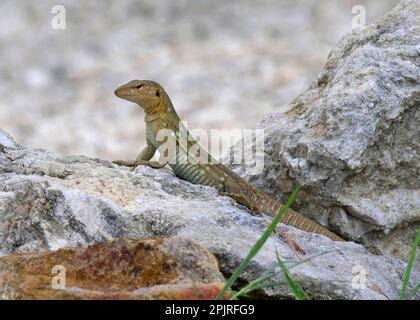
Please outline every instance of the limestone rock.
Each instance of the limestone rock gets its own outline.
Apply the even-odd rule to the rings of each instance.
[[[178,178],[168,169],[157,170],[146,167],[140,167],[134,171],[114,165],[109,161],[78,156],[62,156],[37,149],[31,149],[19,146],[15,148],[0,148],[0,255],[15,257],[15,253],[31,252],[28,259],[56,259],[65,253],[72,265],[76,265],[76,249],[38,255],[34,252],[98,244],[118,238],[142,239],[153,236],[178,236],[192,241],[208,249],[219,260],[220,270],[228,277],[244,258],[270,221],[267,216],[254,216],[246,209],[227,197],[219,196],[215,189],[191,184]],[[397,299],[405,267],[404,261],[382,256],[372,255],[361,246],[354,243],[334,242],[322,236],[306,233],[289,226],[281,226],[276,235],[272,236],[241,277],[239,282],[244,284],[255,279],[265,272],[276,272],[270,281],[277,282],[284,280],[276,265],[276,251],[289,267],[292,274],[315,299]],[[264,287],[257,292],[258,297],[290,298],[290,292],[285,285]],[[184,259],[181,267],[192,280],[197,270],[195,264],[201,264],[203,259]],[[26,271],[14,269],[20,258],[9,258],[14,261],[4,277],[10,277],[8,283],[17,284],[12,276],[26,276]],[[138,297],[130,291],[131,280],[120,286],[122,297]],[[366,276],[364,285],[353,287],[360,269]],[[13,285],[4,295],[8,297],[21,294]],[[414,272],[410,284],[411,289],[420,279],[419,273]],[[101,251],[105,260],[109,245],[103,244]],[[214,279],[209,281],[210,291],[215,290]],[[119,269],[110,262],[111,271]],[[81,285],[75,275],[71,280]],[[87,248],[79,252],[89,252],[94,249]],[[92,297],[86,290],[83,297]],[[84,267],[89,265],[89,259],[85,259]],[[101,297],[105,297],[110,292],[105,292]]]
[[[298,97],[287,107],[279,108],[268,116],[259,126],[265,130],[265,167],[260,175],[247,177],[252,184],[284,200],[297,180],[303,185],[303,191],[294,208],[316,220],[347,238],[364,244],[371,252],[390,255],[405,260],[417,229],[420,224],[420,19],[420,1],[403,1],[396,8],[373,24],[346,35],[331,52],[323,70],[308,91]],[[232,166],[240,175],[246,175],[243,166]]]
[[[18,146],[11,136],[4,131],[0,129],[0,147],[2,148],[6,147],[11,148],[15,148]]]

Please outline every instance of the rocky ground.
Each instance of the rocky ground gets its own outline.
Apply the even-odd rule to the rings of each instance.
[[[168,169],[157,170],[145,167],[138,168],[135,172],[117,166],[108,161],[80,156],[63,156],[45,151],[17,146],[5,133],[1,133],[0,174],[0,254],[4,256],[0,261],[0,296],[4,298],[180,298],[214,297],[222,281],[216,261],[208,252],[216,257],[222,273],[227,276],[237,267],[269,222],[267,217],[255,216],[229,198],[220,196],[213,188],[194,185],[179,179]],[[285,262],[293,275],[313,299],[397,299],[406,264],[398,259],[372,254],[360,245],[350,242],[334,242],[322,236],[306,233],[292,227],[281,226],[241,276],[240,283],[244,285],[265,273],[275,273],[270,279],[271,283],[284,281],[276,263],[276,252]],[[68,269],[68,282],[72,286],[66,290],[51,290],[51,270],[56,265],[61,265]],[[286,285],[271,285],[253,294],[261,298],[292,298]],[[420,280],[420,275],[416,270],[410,283],[410,289]],[[81,246],[80,249],[60,250],[56,253],[47,251]],[[191,293],[196,286],[201,290],[200,297]],[[113,244],[106,241],[121,239]],[[127,238],[140,240],[123,240]]]
[[[171,238],[156,238],[134,239],[120,238],[116,240],[104,242],[84,248],[73,248],[54,251],[10,255],[0,258],[0,277],[1,281],[0,298],[7,299],[165,299],[213,299],[223,286],[224,279],[218,268],[217,260],[211,255],[209,251],[187,239],[175,237]]]
[[[258,125],[266,131],[264,172],[257,176],[247,176],[244,165],[231,166],[235,171],[274,196],[285,199],[297,181],[304,186],[293,208],[329,227],[350,241],[334,242],[327,238],[281,225],[239,279],[241,287],[265,273],[273,273],[270,284],[253,293],[254,297],[283,299],[292,297],[276,264],[276,253],[285,261],[291,273],[313,299],[397,299],[406,267],[408,249],[420,220],[419,190],[420,156],[419,123],[420,97],[419,84],[420,2],[405,0],[392,11],[368,27],[356,30],[344,37],[331,52],[324,68],[307,91],[288,104],[275,110]],[[243,259],[270,221],[265,215],[255,216],[229,198],[221,196],[212,188],[194,185],[179,179],[167,168],[157,170],[142,166],[133,171],[97,157],[68,155],[29,147],[0,129],[0,298],[212,298]],[[53,267],[62,266],[67,270],[68,287],[60,289],[51,288]],[[50,138],[65,141],[67,128],[81,124],[67,121],[54,123],[61,126],[60,134]],[[420,268],[417,260],[409,285],[409,290],[420,282]],[[91,80],[87,74],[70,83],[82,87]],[[89,89],[83,92],[94,101],[95,109],[100,105]],[[49,94],[69,94],[71,88],[61,88]],[[131,113],[123,111],[111,122],[116,123]],[[83,142],[71,144],[83,148],[90,142],[79,137]],[[44,83],[39,74],[28,83]],[[76,103],[65,112],[81,111]],[[90,111],[83,115],[98,125]],[[45,132],[52,136],[47,120]],[[28,113],[15,118],[25,121]],[[123,104],[121,110],[129,110],[129,105]],[[104,89],[99,81],[95,90]],[[134,4],[130,11],[137,12]],[[124,129],[131,132],[128,124]]]

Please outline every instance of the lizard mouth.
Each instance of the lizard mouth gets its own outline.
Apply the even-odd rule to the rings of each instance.
[[[114,91],[115,96],[116,96],[122,99],[129,100],[131,101],[130,97],[131,98],[137,95],[133,92],[134,91],[126,88],[120,87]]]
[[[126,91],[122,88],[117,88],[114,92],[114,93],[116,96],[121,98],[128,95],[128,92],[123,92]]]
[[[142,104],[141,103],[141,97],[136,91],[131,88],[128,88],[123,86],[118,88],[114,91],[115,96],[116,96],[121,99],[138,104],[139,106],[143,108]]]

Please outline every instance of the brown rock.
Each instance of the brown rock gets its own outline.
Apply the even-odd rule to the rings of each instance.
[[[224,284],[224,279],[218,269],[218,262],[209,251],[187,239],[179,237],[171,238],[150,238],[139,240],[123,238],[89,246],[84,248],[71,248],[45,252],[14,254],[0,258],[0,297],[4,299],[213,299]],[[54,266],[62,270],[53,272]]]

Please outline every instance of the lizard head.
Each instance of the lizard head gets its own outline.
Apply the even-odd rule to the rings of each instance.
[[[164,93],[163,88],[157,83],[152,81],[146,80],[133,80],[117,88],[114,93],[117,97],[136,103],[141,107],[147,112],[152,112],[157,109],[158,109],[161,104]]]

